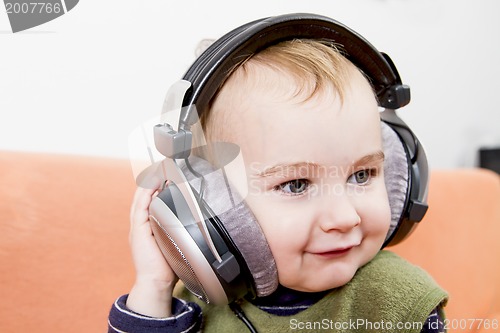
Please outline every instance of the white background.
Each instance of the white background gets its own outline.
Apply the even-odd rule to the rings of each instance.
[[[0,149],[50,152],[119,157],[128,157],[128,137],[131,131],[143,121],[160,113],[165,93],[171,83],[180,78],[194,58],[194,51],[200,39],[218,37],[233,28],[256,18],[291,12],[310,12],[333,17],[359,32],[378,48],[391,56],[398,68],[404,82],[412,87],[412,103],[400,111],[400,115],[408,122],[423,142],[433,169],[475,166],[478,147],[500,146],[499,78],[500,74],[500,0],[298,0],[208,1],[181,0],[176,1],[158,0],[136,1],[112,0],[81,0],[75,8],[62,17],[24,32],[12,34],[5,8],[0,9]]]

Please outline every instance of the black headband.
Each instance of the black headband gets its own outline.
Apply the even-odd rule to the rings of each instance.
[[[368,77],[375,91],[380,106],[389,109],[397,109],[409,103],[410,99],[410,91],[408,86],[402,84],[400,77],[390,58],[385,54],[379,51],[359,34],[342,24],[330,18],[312,14],[289,14],[262,19],[251,22],[235,29],[220,38],[205,51],[200,56],[186,72],[183,79],[190,82],[191,86],[184,98],[183,106],[188,106],[180,117],[183,122],[191,126],[190,113],[193,109],[189,106],[198,105],[198,112],[202,112],[214,96],[232,68],[243,59],[247,58],[265,48],[283,41],[294,39],[324,39],[329,40],[342,47],[346,57]]]

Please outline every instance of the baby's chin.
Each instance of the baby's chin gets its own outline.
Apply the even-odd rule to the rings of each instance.
[[[350,282],[353,278],[356,272],[355,270],[352,274],[342,274],[342,276],[338,276],[338,274],[335,278],[331,278],[325,277],[316,279],[316,281],[311,281],[307,283],[303,283],[289,284],[280,282],[280,284],[287,288],[298,291],[302,292],[306,292],[313,293],[322,292],[338,288],[343,286]]]

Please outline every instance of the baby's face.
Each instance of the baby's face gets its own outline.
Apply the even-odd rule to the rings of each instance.
[[[222,92],[214,108],[232,108],[226,111],[225,130],[231,131],[231,140],[240,146],[245,160],[249,192],[246,200],[261,225],[277,264],[280,284],[293,289],[303,291],[321,291],[341,286],[350,281],[358,269],[372,259],[381,248],[389,228],[390,212],[383,176],[383,158],[378,107],[370,87],[361,74],[355,73],[341,103],[337,95],[329,90],[316,95],[308,101],[299,103],[265,87],[260,89],[254,84],[251,89],[241,82],[228,83],[230,88]],[[279,91],[293,91],[293,81],[281,78]],[[233,89],[238,89],[245,93],[235,93]]]

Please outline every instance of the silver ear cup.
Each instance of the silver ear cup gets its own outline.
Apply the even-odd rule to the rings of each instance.
[[[209,263],[202,252],[185,227],[171,210],[160,198],[156,197],[152,201],[149,209],[150,213],[150,222],[154,236],[161,251],[166,260],[176,274],[183,282],[187,289],[206,303],[221,304],[227,304],[228,300],[225,292],[221,284]]]
[[[186,287],[190,291],[203,301],[208,302],[208,297],[201,283],[198,279],[190,263],[179,246],[177,244],[168,232],[154,216],[150,216],[150,221],[154,236],[163,255],[176,274],[184,283]]]

